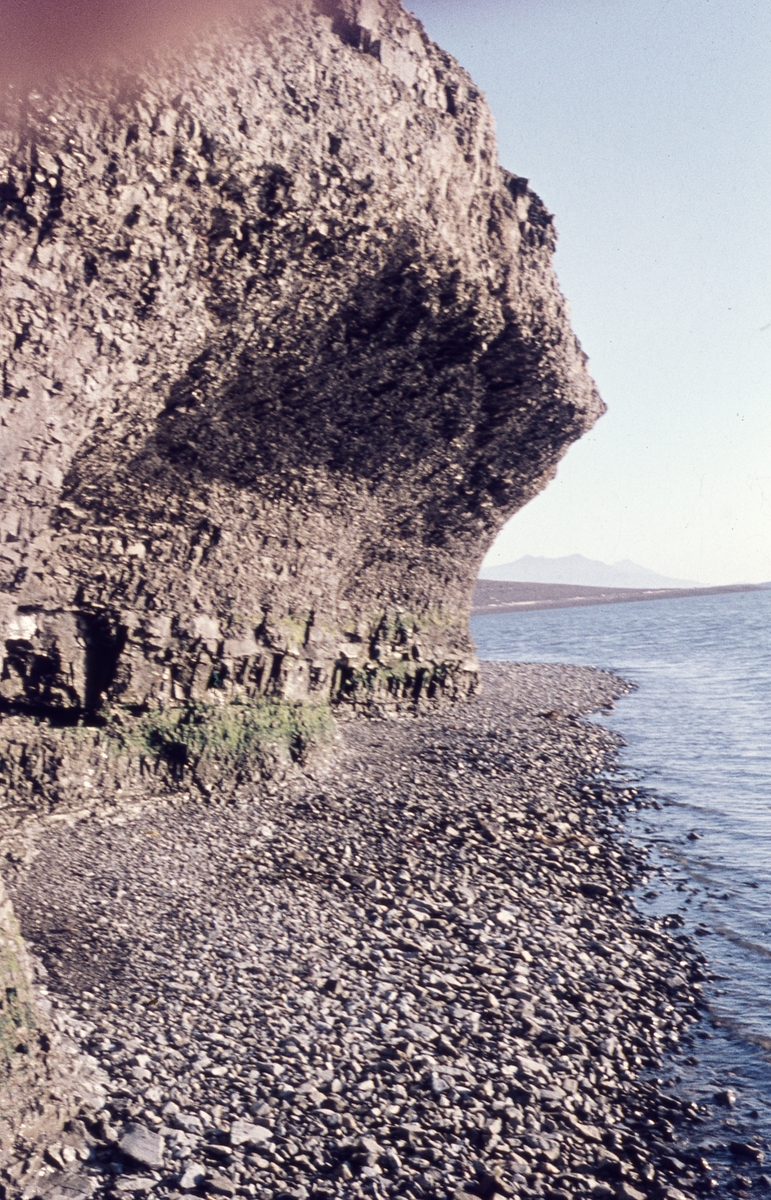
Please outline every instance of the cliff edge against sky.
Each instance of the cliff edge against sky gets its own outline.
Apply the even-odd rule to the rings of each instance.
[[[297,2],[220,26],[184,53],[31,92],[7,90],[0,142],[0,343],[2,347],[0,597],[3,702],[37,709],[94,710],[104,702],[145,708],[213,696],[408,700],[473,691],[477,671],[466,621],[479,562],[501,524],[546,483],[564,451],[603,411],[553,274],[554,222],[525,180],[500,170],[490,110],[468,76],[394,0]]]

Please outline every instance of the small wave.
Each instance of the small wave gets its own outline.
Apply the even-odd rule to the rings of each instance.
[[[734,944],[759,955],[765,958],[771,959],[771,949],[743,936],[735,931],[727,927],[715,925],[714,932]]]
[[[771,1052],[771,1037],[756,1031],[731,1015],[720,1013],[712,1012],[711,1016],[714,1025],[747,1043],[753,1045],[766,1052]]]

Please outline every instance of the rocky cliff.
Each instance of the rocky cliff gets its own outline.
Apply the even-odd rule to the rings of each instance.
[[[479,561],[501,524],[547,482],[565,450],[603,411],[552,271],[555,225],[526,180],[500,170],[491,114],[469,77],[394,0],[299,0],[223,24],[182,53],[25,93],[6,89],[0,139],[0,341],[3,370],[0,427],[0,619],[3,629],[2,699],[6,706],[79,713],[110,703],[150,708],[179,701],[275,694],[289,699],[386,697],[394,702],[473,691],[477,673],[466,621]]]

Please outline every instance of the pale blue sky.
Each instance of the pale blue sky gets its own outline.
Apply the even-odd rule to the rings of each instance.
[[[712,583],[771,580],[771,3],[761,0],[406,0],[433,38],[456,56],[486,93],[497,121],[501,163],[529,180],[555,216],[560,237],[555,267],[571,305],[574,325],[610,412],[564,458],[555,482],[507,525],[486,562],[504,562],[527,554],[555,556],[577,553],[611,562],[628,557],[664,574]]]

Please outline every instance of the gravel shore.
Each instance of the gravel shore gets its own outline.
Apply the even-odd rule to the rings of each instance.
[[[184,799],[130,819],[86,820],[43,837],[34,860],[8,873],[6,882],[60,1024],[105,1073],[106,1107],[77,1121],[45,1158],[19,1164],[15,1181],[27,1197],[72,1200],[92,1194],[174,1196],[187,1192],[243,1197],[536,1196],[674,1200],[719,1188],[702,1154],[688,1147],[705,1111],[664,1093],[652,1077],[663,1055],[687,1047],[700,1014],[703,971],[689,942],[638,915],[624,894],[647,872],[644,850],[625,841],[619,817],[645,800],[611,775],[617,738],[581,716],[609,706],[629,685],[589,668],[486,664],[483,695],[475,703],[416,718],[342,722],[333,763],[273,794],[258,787],[226,805]]]

